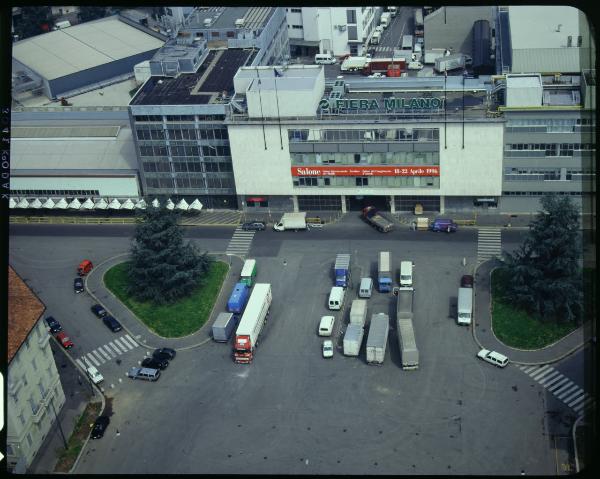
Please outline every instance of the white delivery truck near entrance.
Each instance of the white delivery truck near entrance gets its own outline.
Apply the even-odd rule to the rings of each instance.
[[[267,318],[272,300],[271,284],[265,283],[256,283],[249,299],[245,310],[235,333],[234,346],[234,359],[236,363],[251,363],[259,337]]]
[[[273,229],[276,231],[295,230],[293,231],[303,230],[307,230],[306,219],[306,212],[300,212],[296,213],[284,213],[279,223],[274,224]]]
[[[363,299],[356,299],[352,301],[350,313],[350,324],[357,324],[363,327],[365,326],[367,314],[367,300]]]
[[[391,21],[391,13],[389,12],[385,12],[381,14],[380,20],[380,24],[385,28],[387,28],[389,25]]]
[[[371,60],[371,58],[364,56],[350,56],[343,61],[340,67],[341,72],[361,71]]]
[[[471,324],[472,318],[472,288],[459,288],[458,293],[457,316],[457,323],[460,325],[467,325]]]

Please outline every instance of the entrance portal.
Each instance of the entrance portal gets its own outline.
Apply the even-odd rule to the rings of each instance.
[[[368,206],[373,206],[379,210],[386,211],[390,211],[389,198],[388,196],[372,196],[346,196],[346,209],[349,211],[358,211]]]

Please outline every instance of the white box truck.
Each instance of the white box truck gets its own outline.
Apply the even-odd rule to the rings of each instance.
[[[256,283],[239,324],[236,330],[234,344],[234,359],[236,363],[248,363],[252,362],[255,349],[258,343],[259,337],[267,318],[272,300],[272,296],[271,285],[267,283]]]
[[[426,64],[435,64],[436,59],[437,59],[444,56],[447,50],[443,48],[435,48],[433,49],[425,50],[423,58],[423,63]]]
[[[419,352],[417,348],[416,343],[413,326],[413,289],[400,289],[398,292],[396,309],[397,315],[397,330],[399,346],[401,354],[401,361],[402,369],[406,370],[417,369],[419,365]]]
[[[366,323],[367,311],[367,300],[363,299],[356,299],[352,301],[350,313],[350,324],[357,324],[363,327]]]
[[[360,71],[370,62],[371,58],[364,56],[350,56],[343,61],[339,69],[343,72]]]
[[[368,364],[383,364],[385,356],[386,349],[389,330],[389,318],[387,314],[381,313],[372,315],[369,330],[366,346],[366,359]]]
[[[381,32],[377,31],[375,31],[372,36],[370,42],[373,45],[377,45],[380,43],[381,37]]]
[[[439,73],[445,72],[453,70],[465,68],[466,62],[465,55],[461,54],[455,54],[436,58],[435,61],[434,70]]]
[[[347,356],[358,356],[364,335],[364,331],[362,326],[354,324],[349,324],[346,330],[343,340],[343,354]]]
[[[400,266],[400,275],[399,280],[400,288],[403,289],[407,288],[412,289],[413,283],[413,261],[401,261]]]
[[[306,230],[307,227],[306,222],[306,212],[299,212],[295,213],[284,213],[279,223],[274,224],[273,229],[276,231],[294,230],[295,231],[302,230]]]
[[[460,325],[467,325],[471,324],[472,320],[472,292],[472,288],[459,288],[458,292],[457,313],[457,323]]]
[[[389,12],[383,12],[380,18],[380,24],[385,28],[387,28],[391,22],[391,13]]]

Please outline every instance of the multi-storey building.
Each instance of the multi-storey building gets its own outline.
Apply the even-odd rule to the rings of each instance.
[[[58,413],[65,402],[65,397],[49,342],[50,335],[40,316],[45,308],[13,270],[9,267],[8,318],[8,358],[7,403],[7,466],[9,470],[22,473],[30,466],[43,441],[54,424]]]

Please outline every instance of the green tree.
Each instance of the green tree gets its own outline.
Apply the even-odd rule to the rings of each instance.
[[[542,209],[531,223],[529,232],[520,248],[511,254],[504,251],[505,263],[503,269],[506,273],[506,298],[528,312],[537,314],[544,320],[554,320],[560,322],[580,321],[582,316],[583,302],[582,271],[579,264],[582,252],[578,210],[568,196],[546,195],[541,200]]]
[[[128,293],[142,301],[151,301],[157,304],[170,303],[188,295],[201,283],[203,276],[207,271],[211,261],[206,253],[200,254],[189,242],[184,244],[181,228],[177,223],[178,213],[170,211],[163,207],[157,208],[149,206],[146,211],[142,213],[142,221],[138,223],[131,251],[132,260],[129,272],[129,284]]]
[[[80,6],[79,10],[78,15],[80,22],[86,22],[97,19],[106,17],[107,11],[107,7],[101,6]]]
[[[47,31],[42,25],[46,25],[48,29],[53,22],[50,6],[22,6],[20,16],[15,17],[14,26],[15,34],[19,35],[20,40],[44,33]]]

